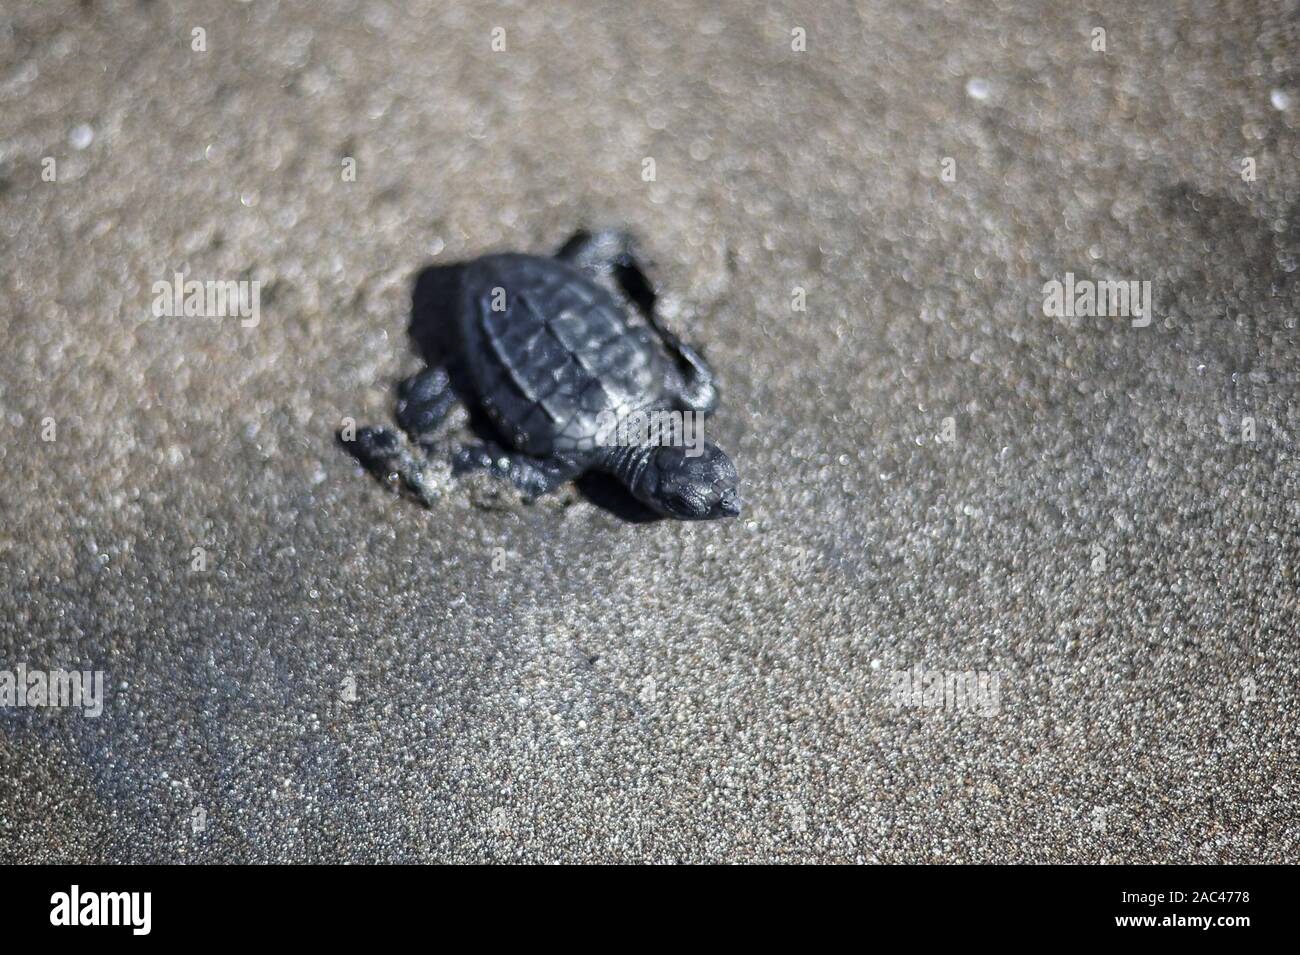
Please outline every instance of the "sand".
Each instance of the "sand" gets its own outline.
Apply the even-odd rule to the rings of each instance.
[[[0,707],[0,861],[1238,862],[1300,862],[1297,798],[1297,306],[1300,302],[1300,24],[1295,3],[654,3],[121,3],[9,4],[0,27],[0,668],[102,670],[108,694],[98,719],[71,708]],[[390,421],[395,382],[420,366],[405,330],[419,270],[497,250],[550,251],[580,224],[629,226],[655,259],[670,323],[703,347],[722,378],[723,405],[706,429],[740,467],[747,513],[723,524],[634,523],[582,493],[528,505],[479,482],[452,485],[428,512],[388,493],[338,448],[340,425]],[[1151,319],[1045,316],[1043,284],[1068,273],[1083,281],[1150,281]],[[155,284],[186,279],[259,283],[258,319],[154,317]],[[937,675],[949,694],[902,694]]]

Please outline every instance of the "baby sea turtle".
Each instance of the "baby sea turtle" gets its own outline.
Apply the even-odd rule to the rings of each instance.
[[[459,398],[487,419],[498,440],[447,448],[455,474],[481,469],[506,479],[532,499],[591,470],[612,475],[639,500],[664,516],[685,520],[714,519],[739,515],[738,476],[731,459],[710,441],[687,445],[671,438],[676,429],[618,427],[632,419],[640,423],[673,420],[671,412],[690,413],[690,421],[712,413],[719,402],[713,373],[700,353],[664,327],[656,313],[654,291],[626,233],[576,233],[553,258],[511,253],[486,256],[460,266],[455,291],[436,304],[448,335],[443,360],[400,384],[396,420],[414,444],[425,452],[443,451],[434,433]],[[396,433],[381,428],[361,428],[348,448],[380,478],[399,482],[429,505],[432,495],[423,457]],[[644,324],[630,321],[633,307],[643,315]],[[642,440],[610,440],[631,434]]]

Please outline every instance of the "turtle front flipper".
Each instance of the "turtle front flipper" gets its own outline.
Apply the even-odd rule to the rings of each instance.
[[[629,301],[635,304],[675,363],[679,378],[670,389],[684,408],[709,415],[716,409],[719,399],[714,372],[697,347],[690,346],[663,324],[656,307],[657,295],[635,241],[628,233],[615,230],[600,230],[594,233],[582,230],[574,234],[557,252],[556,257],[596,276],[612,278]]]
[[[665,347],[676,359],[680,380],[675,386],[676,398],[684,408],[705,415],[711,414],[718,406],[720,399],[713,371],[699,351],[681,341],[665,330],[656,329],[664,340]]]
[[[655,306],[657,294],[648,274],[651,270],[640,255],[635,241],[630,234],[616,230],[599,230],[595,232],[579,230],[556,252],[556,258],[572,265],[594,276],[612,278],[627,298],[654,324]]]
[[[486,471],[494,476],[508,481],[530,499],[545,495],[587,470],[587,461],[582,458],[560,455],[544,459],[509,450],[493,441],[463,446],[453,453],[453,473],[459,475],[474,471]]]
[[[439,496],[440,484],[446,480],[446,467],[444,463],[441,480],[431,461],[421,452],[412,448],[399,433],[385,428],[363,427],[357,431],[353,440],[347,440],[341,432],[338,439],[352,455],[384,484],[398,490],[404,490],[425,506],[430,507]]]

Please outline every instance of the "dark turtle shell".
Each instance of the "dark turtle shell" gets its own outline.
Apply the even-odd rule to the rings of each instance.
[[[504,438],[526,454],[543,457],[556,453],[589,451],[596,447],[602,412],[612,412],[616,419],[663,404],[667,361],[648,329],[630,326],[624,306],[605,288],[574,267],[554,259],[518,254],[486,256],[469,264],[461,286],[460,330],[469,373],[482,407]]]

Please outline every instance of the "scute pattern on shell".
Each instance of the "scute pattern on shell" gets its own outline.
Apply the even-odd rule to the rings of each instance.
[[[556,260],[523,255],[499,255],[477,260],[465,284],[470,291],[461,316],[467,353],[476,356],[471,366],[483,406],[495,425],[521,450],[539,457],[557,452],[589,450],[595,448],[602,411],[621,417],[663,401],[664,360],[645,328],[630,326],[624,305],[606,289],[575,268]]]

